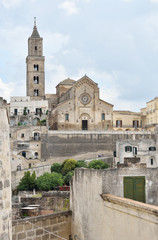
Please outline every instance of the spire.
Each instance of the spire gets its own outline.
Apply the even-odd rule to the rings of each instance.
[[[31,38],[40,38],[40,36],[37,29],[36,24],[36,17],[34,17],[34,25],[33,32],[31,36]]]

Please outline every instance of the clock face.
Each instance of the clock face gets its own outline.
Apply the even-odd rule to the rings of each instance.
[[[80,99],[81,103],[85,105],[89,103],[90,101],[90,96],[86,93],[85,93],[81,95]]]

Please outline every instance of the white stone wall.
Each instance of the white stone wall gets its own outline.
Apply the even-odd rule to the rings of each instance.
[[[10,156],[9,135],[9,127],[7,113],[5,106],[5,105],[2,98],[0,98],[0,239],[3,240],[10,240],[12,239],[11,216],[11,175],[10,160]]]
[[[71,183],[71,201],[70,201],[72,213],[72,235],[73,239],[90,240],[135,240],[147,240],[151,239],[153,240],[157,240],[158,232],[157,223],[158,225],[158,207],[156,206],[145,204],[131,200],[122,198],[118,198],[114,196],[109,197],[102,195],[103,190],[103,185],[107,184],[109,187],[109,191],[106,193],[111,193],[114,188],[118,189],[118,183],[122,177],[117,170],[113,170],[111,174],[111,179],[107,175],[108,183],[107,181],[103,183],[104,173],[105,175],[112,170],[109,169],[108,171],[96,170],[80,169],[76,169],[75,174]],[[151,174],[152,177],[152,172],[146,170],[133,172],[137,175],[135,176]],[[111,184],[112,178],[115,178],[112,186]],[[146,190],[150,192],[151,186]],[[127,172],[128,176],[130,175],[129,169]],[[156,173],[155,169],[151,170]]]
[[[45,114],[46,114],[46,113],[48,109],[48,100],[37,100],[32,101],[31,102],[30,97],[11,97],[10,106],[10,116],[14,116],[14,109],[17,109],[18,115],[23,115],[24,108],[27,107],[28,111],[29,109],[29,114],[35,114],[36,112],[36,108],[42,108],[42,113]]]

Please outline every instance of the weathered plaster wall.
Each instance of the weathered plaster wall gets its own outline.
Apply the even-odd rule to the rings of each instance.
[[[76,169],[75,174],[71,183],[71,195],[72,225],[72,235],[74,239],[91,240],[104,240],[106,235],[106,240],[130,240],[137,239],[142,240],[157,239],[158,229],[157,230],[158,218],[158,207],[141,203],[134,201],[131,203],[129,199],[121,199],[120,203],[114,199],[113,202],[104,201],[100,195],[105,192],[111,194],[122,195],[122,187],[119,186],[120,182],[124,175],[142,176],[146,176],[146,181],[147,187],[146,189],[148,202],[152,203],[156,201],[157,196],[156,193],[157,179],[156,169],[144,169],[131,172],[131,168],[124,172],[124,169],[108,170],[98,170],[80,169]],[[150,199],[155,199],[153,202]],[[121,201],[126,203],[122,204]]]
[[[7,114],[6,107],[6,103],[2,100],[4,99],[0,98],[0,239],[3,240],[10,240],[12,239],[11,232],[11,176],[10,171],[11,173],[10,160],[10,153],[9,148],[10,150],[9,141],[9,127]]]
[[[122,197],[124,196],[123,179],[124,176],[145,176],[145,187],[146,203],[151,204],[157,205],[158,207],[158,192],[157,188],[158,184],[158,168],[145,168],[133,169],[126,168],[122,169],[108,169],[104,171],[103,170],[102,181],[102,193],[109,193],[117,196]]]
[[[71,234],[71,211],[65,211],[67,212],[63,212],[41,216],[36,217],[26,218],[22,220],[15,220],[14,219],[12,229],[13,227],[13,240],[18,240],[22,239],[29,240],[36,240],[34,239],[40,240],[51,239],[49,240],[56,239],[60,239],[53,235],[53,233],[62,237],[68,239]],[[52,234],[48,234],[50,233],[44,231],[44,229],[47,231],[52,232]]]

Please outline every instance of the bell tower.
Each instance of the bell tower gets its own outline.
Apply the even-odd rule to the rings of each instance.
[[[45,58],[43,55],[43,38],[41,38],[38,32],[36,25],[36,18],[34,18],[34,26],[33,31],[31,37],[29,37],[28,42],[28,55],[26,59],[27,78],[26,85],[26,95],[31,97],[32,100],[37,100],[44,99],[45,93],[45,72],[44,70]]]

